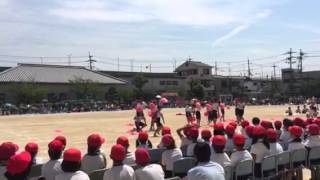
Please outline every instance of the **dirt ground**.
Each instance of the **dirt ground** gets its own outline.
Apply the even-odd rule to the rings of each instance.
[[[67,148],[72,147],[79,148],[84,154],[86,150],[86,137],[92,133],[99,133],[106,138],[106,142],[102,148],[107,155],[108,156],[110,148],[115,142],[117,137],[121,135],[125,135],[129,137],[131,146],[130,150],[134,150],[135,142],[137,135],[129,132],[133,127],[133,117],[136,111],[132,110],[126,111],[98,112],[78,113],[60,114],[38,115],[22,115],[0,116],[0,126],[2,134],[0,138],[0,142],[7,141],[12,141],[18,144],[21,151],[27,142],[35,142],[39,144],[40,148],[39,156],[46,160],[48,159],[47,154],[47,145],[56,135],[63,135],[67,137]],[[245,119],[251,120],[252,117],[260,117],[263,121],[264,119],[272,121],[277,119],[282,120],[285,116],[285,111],[288,106],[247,106],[245,112]],[[184,113],[184,109],[174,108],[176,109],[163,109],[166,125],[172,128],[173,135],[176,137],[177,144],[180,144],[178,137],[175,132],[176,129],[183,126],[186,122],[184,115],[177,115],[177,113]],[[227,122],[235,119],[234,110],[232,107],[230,109],[226,109],[226,118]],[[154,146],[158,144],[160,140],[160,137],[152,137],[152,133],[148,133]],[[202,128],[207,127],[206,118],[203,114],[204,110],[202,111]],[[110,159],[108,162],[108,167],[112,166]],[[145,110],[145,116],[149,113]],[[305,172],[307,176],[310,172]]]

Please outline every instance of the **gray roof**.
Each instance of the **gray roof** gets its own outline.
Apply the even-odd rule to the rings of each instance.
[[[190,67],[194,68],[195,67],[206,67],[211,68],[213,67],[209,65],[199,61],[194,61],[188,60],[184,62],[184,63],[177,67],[175,71],[183,70],[185,69],[189,69]]]
[[[128,78],[133,77],[138,74],[142,74],[144,77],[149,78],[176,78],[185,79],[185,77],[178,76],[177,73],[166,73],[148,72],[136,72],[118,71],[99,71],[102,73],[111,75],[115,77],[122,78]]]
[[[32,64],[18,64],[18,66],[8,69],[0,73],[0,82],[19,82],[23,81],[28,82],[32,81],[38,83],[60,83],[64,84],[66,83],[70,83],[70,80],[73,80],[77,78],[83,78],[81,79],[91,80],[98,83],[105,84],[125,84],[127,81],[117,78],[111,76],[87,69],[83,67],[79,66],[66,66],[54,65]]]

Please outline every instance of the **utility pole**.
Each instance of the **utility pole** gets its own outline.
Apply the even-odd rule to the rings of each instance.
[[[275,64],[271,67],[273,67],[273,74],[275,80],[276,78],[276,68],[277,66]]]
[[[93,68],[93,63],[98,61],[95,60],[91,58],[93,57],[90,53],[89,51],[89,60],[87,62],[89,63],[89,67],[91,71]]]
[[[119,57],[118,55],[117,62],[117,67],[119,73],[120,70]]]
[[[297,52],[293,52],[291,47],[289,51],[289,52],[286,53],[290,56],[287,59],[287,63],[289,63],[290,73],[289,71],[290,75],[289,87],[289,91],[290,95],[293,95],[294,93],[294,89],[293,82],[294,78],[292,66],[293,63],[297,63],[294,61],[292,61],[293,57],[292,55],[294,55],[292,54]]]
[[[302,49],[300,49],[299,56],[297,57],[298,61],[298,69],[301,74],[303,70],[303,65],[302,60],[303,62],[303,56],[306,54],[302,52]]]
[[[295,52],[294,51],[293,53],[292,48],[290,48],[289,52],[285,53],[290,55],[289,56],[287,59],[287,62],[289,65],[291,72],[292,70],[292,64],[297,63],[294,61],[292,61],[294,57],[293,56],[294,53],[297,53]]]
[[[215,67],[214,65],[215,72],[216,77],[218,74],[218,70],[217,61],[215,61]]]
[[[68,64],[70,67],[71,63],[71,58],[72,54],[69,54],[68,57]]]
[[[247,61],[248,71],[248,77],[250,78],[252,74],[251,71],[250,66],[250,62],[249,57]]]

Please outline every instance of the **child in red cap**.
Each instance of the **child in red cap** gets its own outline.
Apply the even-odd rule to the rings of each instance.
[[[250,125],[246,127],[245,130],[245,134],[246,140],[245,142],[244,149],[249,150],[251,149],[252,141],[253,136],[252,135],[254,127],[253,125]]]
[[[192,126],[190,125],[185,125],[187,126],[183,126],[183,127],[176,130],[177,133],[180,138],[181,142],[180,148],[181,147],[186,146],[192,143],[192,139],[191,138],[190,133],[189,133]]]
[[[274,126],[277,133],[277,139],[279,139],[281,135],[282,131],[281,127],[282,129],[282,122],[278,120],[277,119],[274,123]]]
[[[56,140],[52,140],[48,145],[48,153],[50,160],[43,165],[42,167],[41,176],[45,178],[47,180],[54,180],[57,175],[61,173],[62,173],[61,165],[62,161],[61,157],[64,149],[64,146],[61,141]]]
[[[62,142],[63,146],[64,144],[64,149],[67,145],[67,141],[65,136],[60,136],[62,135],[55,137],[54,141],[55,140],[59,140],[58,141]]]
[[[28,175],[29,175],[32,164],[32,158],[29,152],[22,152],[22,153],[15,155],[11,156],[7,163],[5,177],[9,180],[22,180],[27,179]]]
[[[308,149],[312,149],[311,148],[320,146],[320,138],[319,133],[320,129],[318,125],[316,124],[311,124],[307,126],[309,136],[306,139],[304,143],[304,144]]]
[[[270,155],[276,155],[282,152],[283,152],[283,148],[282,147],[277,141],[277,134],[276,130],[270,128],[269,130],[268,128],[266,132],[267,136],[270,146]]]
[[[74,148],[70,148],[65,151],[64,150],[62,165],[61,163],[61,168],[63,172],[55,177],[55,180],[71,180],[75,179],[80,180],[90,180],[89,176],[87,174],[80,170],[81,166],[81,162],[82,158],[80,150]]]
[[[232,141],[233,136],[235,133],[235,131],[236,127],[230,124],[228,125],[227,125],[225,129],[225,133],[227,134],[227,141],[225,147],[225,153],[226,151],[228,155],[232,155],[230,154],[234,151],[235,147],[233,143],[233,139]]]
[[[87,139],[87,154],[85,154],[82,160],[81,170],[87,173],[92,172],[92,171],[105,168],[107,165],[107,161],[104,153],[102,153],[100,149],[102,145],[105,141],[105,139],[98,134],[91,134]]]
[[[152,149],[153,146],[151,142],[148,137],[149,137],[147,132],[139,132],[138,137],[138,139],[136,141],[136,148],[140,148],[139,147],[141,148]]]
[[[283,122],[283,128],[280,136],[279,141],[281,145],[285,151],[288,150],[288,146],[289,142],[291,139],[290,133],[289,131],[289,127],[293,126],[293,124],[292,120],[288,119],[284,119]]]
[[[165,125],[165,121],[162,111],[161,113],[161,108],[158,108],[156,112],[155,122],[157,127],[157,128],[154,133],[154,137],[158,137],[156,136],[160,135],[160,132],[163,126],[164,123]],[[162,125],[161,120],[162,118],[163,123]]]
[[[213,134],[214,136],[219,135],[225,135],[225,133],[224,124],[220,122],[221,123],[218,123],[214,124],[213,128],[214,128]]]
[[[170,127],[166,126],[163,126],[162,130],[161,131],[161,135],[163,136],[167,134],[171,135],[171,131]],[[164,148],[164,147],[161,141],[160,142],[157,146],[157,148]]]
[[[189,131],[191,139],[192,139],[192,143],[187,146],[187,153],[186,155],[190,157],[192,157],[194,154],[194,148],[197,142],[199,134],[199,129],[195,127],[192,127]]]
[[[244,147],[246,140],[245,136],[244,136],[240,134],[235,134],[233,137],[233,141],[235,145],[236,151],[232,153],[230,158],[231,162],[231,165],[235,167],[240,161],[247,160],[252,160],[252,156],[251,155]]]
[[[210,158],[212,162],[215,162],[219,164],[223,167],[224,167],[231,164],[231,162],[228,156],[224,151],[225,145],[227,141],[226,140],[224,136],[219,135],[212,137],[212,144],[213,150]]]
[[[26,143],[25,150],[25,151],[29,152],[32,158],[32,163],[33,165],[42,164],[43,162],[41,158],[37,157],[38,151],[39,149],[38,144],[32,142],[27,144]]]
[[[241,125],[241,128],[240,133],[245,136],[246,135],[245,130],[246,127],[250,125],[249,121],[245,120],[243,120],[240,125]]]
[[[212,145],[210,140],[212,136],[212,134],[210,130],[208,129],[203,129],[201,132],[201,137],[204,141],[205,142],[211,146]]]
[[[9,160],[11,156],[15,155],[19,148],[18,145],[15,144],[11,142],[3,142],[0,146],[0,179],[5,179],[4,174],[6,171],[7,161]]]
[[[129,141],[127,137],[125,136],[121,136],[118,138],[116,143],[122,145],[126,150],[126,156],[124,160],[123,159],[123,163],[130,166],[134,166],[135,164],[135,158],[134,153],[130,152],[129,149]]]
[[[112,146],[111,150],[110,157],[113,161],[113,165],[112,168],[111,168],[104,173],[104,175],[103,180],[133,180],[135,179],[134,175],[134,171],[133,168],[123,163],[124,160],[126,156],[126,148],[121,145],[122,144],[119,144]]]
[[[135,180],[164,180],[164,172],[162,168],[159,164],[149,164],[150,158],[149,151],[144,148],[139,148],[135,150],[136,164],[140,167],[136,170],[135,171]]]
[[[143,128],[147,126],[146,119],[144,115],[143,108],[143,104],[140,100],[137,104],[135,110],[136,108],[136,116],[134,117],[136,129],[137,132],[140,132]]]
[[[302,145],[302,141],[301,137],[303,133],[303,131],[301,127],[296,125],[292,125],[294,126],[289,127],[289,129],[288,129],[290,133],[292,141],[291,139],[291,141],[288,146],[288,151],[291,151],[299,149],[305,148],[303,144]]]

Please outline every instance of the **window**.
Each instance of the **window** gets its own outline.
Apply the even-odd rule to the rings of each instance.
[[[203,69],[203,74],[205,75],[209,75],[210,74],[209,71],[210,73],[209,69]]]
[[[163,85],[172,86],[178,86],[178,81],[160,81],[159,84],[163,86]]]

